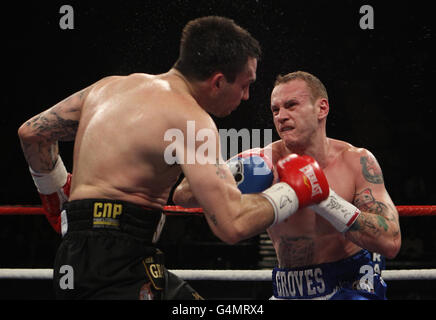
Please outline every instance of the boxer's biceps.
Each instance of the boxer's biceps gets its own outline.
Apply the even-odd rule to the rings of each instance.
[[[52,107],[41,114],[34,124],[35,129],[37,130],[38,134],[45,136],[49,141],[69,141],[74,140],[77,130],[81,113],[81,99],[79,95],[75,94]]]
[[[24,139],[36,141],[42,141],[48,143],[52,143],[58,141],[69,141],[74,140],[77,130],[82,109],[84,98],[88,90],[88,88],[75,93],[48,109],[36,115],[24,123],[19,130],[19,135]]]

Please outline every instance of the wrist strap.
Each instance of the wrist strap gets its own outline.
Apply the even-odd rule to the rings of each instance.
[[[67,176],[68,174],[63,162],[59,154],[55,166],[51,172],[47,173],[41,173],[34,171],[29,165],[29,169],[33,179],[35,185],[40,193],[47,195],[55,192],[64,186],[67,180]]]
[[[286,182],[280,182],[275,184],[261,193],[260,195],[264,196],[272,205],[274,209],[275,218],[272,225],[278,224],[290,216],[298,210],[299,203],[298,198],[294,190]]]
[[[311,206],[312,209],[327,220],[340,232],[346,232],[356,220],[361,212],[357,207],[342,198],[331,189],[330,190],[329,196],[327,199],[316,205]]]

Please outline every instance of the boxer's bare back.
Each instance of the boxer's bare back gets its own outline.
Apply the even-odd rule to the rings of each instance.
[[[104,198],[125,200],[151,208],[160,208],[165,205],[171,188],[182,171],[179,166],[171,166],[164,161],[164,135],[166,129],[177,125],[173,122],[179,117],[184,105],[189,104],[194,107],[197,105],[192,97],[187,94],[185,83],[175,75],[154,76],[143,74],[134,74],[126,77],[110,77],[99,82],[89,91],[83,106],[80,124],[77,133],[74,154],[74,177],[70,200],[85,198]]]

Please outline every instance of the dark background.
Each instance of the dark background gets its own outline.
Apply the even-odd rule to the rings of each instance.
[[[376,156],[383,170],[386,185],[395,205],[433,205],[436,195],[433,157],[434,135],[434,61],[429,46],[434,43],[432,8],[427,1],[402,1],[398,2],[366,1],[147,1],[24,2],[6,7],[1,11],[2,73],[3,79],[1,99],[3,114],[0,118],[1,164],[0,205],[40,205],[17,138],[17,129],[24,121],[75,92],[108,75],[124,75],[134,72],[161,73],[169,70],[177,58],[181,30],[190,19],[207,15],[222,15],[232,18],[260,41],[264,55],[258,66],[257,79],[250,92],[250,99],[242,103],[239,109],[226,119],[215,119],[219,128],[274,128],[269,109],[269,98],[275,76],[298,70],[308,71],[318,76],[327,88],[331,107],[327,127],[327,135],[368,149]],[[259,259],[257,237],[232,247],[220,243],[210,232],[203,219],[198,217],[169,218],[160,245],[166,251],[168,268],[256,268]],[[0,216],[0,268],[50,268],[59,239],[42,216]],[[398,257],[387,265],[391,268],[418,267],[435,267],[435,222],[433,217],[402,218],[403,247]],[[43,295],[33,295],[15,282],[2,280],[0,284],[1,298],[52,298],[49,288]],[[365,3],[373,6],[375,17],[375,30],[361,30],[359,8]],[[65,3],[74,8],[74,30],[62,30],[59,26],[59,9]],[[432,297],[415,290],[426,288],[418,283],[393,298],[413,298]],[[68,169],[72,167],[72,142],[60,145],[62,157]],[[34,286],[24,281],[17,281],[27,288]]]

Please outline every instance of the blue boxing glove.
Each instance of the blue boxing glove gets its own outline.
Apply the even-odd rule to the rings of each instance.
[[[273,166],[271,159],[264,154],[260,149],[251,149],[253,150],[248,150],[241,153],[227,161],[227,164],[234,177],[239,189],[243,194],[254,193],[259,193],[270,187],[272,184],[274,179]]]

